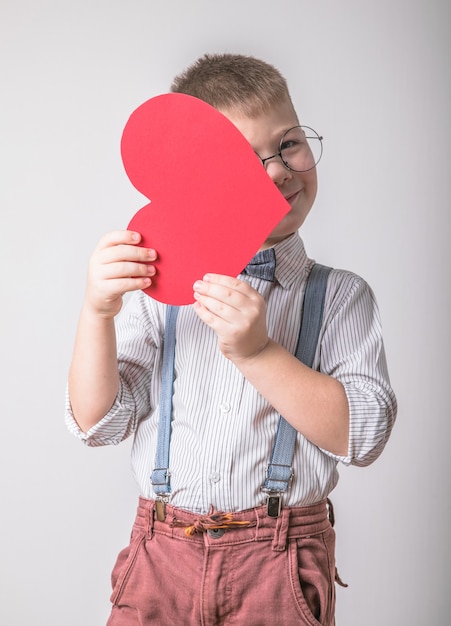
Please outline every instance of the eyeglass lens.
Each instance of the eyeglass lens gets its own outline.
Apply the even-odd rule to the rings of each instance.
[[[283,136],[280,145],[280,154],[283,161],[289,169],[300,172],[309,170],[315,167],[321,158],[322,152],[322,138],[312,128],[305,126],[298,126],[288,130]]]

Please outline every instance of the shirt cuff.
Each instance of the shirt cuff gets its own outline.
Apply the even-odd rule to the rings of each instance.
[[[86,432],[81,430],[74,416],[71,405],[68,387],[66,387],[65,410],[65,422],[69,432],[89,446],[117,445],[126,438],[133,432],[134,428],[133,418],[134,412],[133,408],[134,404],[131,395],[121,381],[119,391],[112,407],[104,417]]]

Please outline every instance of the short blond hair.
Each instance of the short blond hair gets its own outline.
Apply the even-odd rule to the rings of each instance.
[[[251,56],[223,53],[225,54],[207,54],[200,58],[181,73],[175,77],[171,86],[171,92],[188,94],[198,98],[220,110],[234,110],[250,117],[266,112],[275,105],[285,100],[291,100],[286,80],[276,68],[265,62]]]

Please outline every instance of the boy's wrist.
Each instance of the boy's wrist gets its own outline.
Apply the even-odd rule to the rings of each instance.
[[[83,305],[81,314],[84,318],[88,319],[92,322],[96,322],[104,324],[106,322],[112,322],[119,311],[120,307],[116,311],[116,308],[112,309],[105,306],[101,307],[94,305],[86,299]]]
[[[268,337],[266,342],[260,347],[253,352],[245,356],[238,357],[232,360],[239,369],[243,369],[252,368],[256,364],[260,362],[264,358],[271,352],[274,344],[277,345],[273,340]]]

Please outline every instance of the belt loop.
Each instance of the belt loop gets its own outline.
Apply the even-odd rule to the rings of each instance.
[[[153,536],[154,522],[155,508],[155,504],[154,500],[148,501],[147,512],[148,517],[147,522],[147,535],[150,540]]]
[[[262,540],[264,539],[265,519],[267,518],[266,505],[254,509],[255,511],[256,518],[255,537],[256,541]]]
[[[288,531],[290,522],[290,518],[291,510],[289,507],[282,507],[280,515],[276,519],[276,527],[274,532],[274,536],[272,544],[272,550],[277,551],[282,551],[286,550],[287,544]]]

